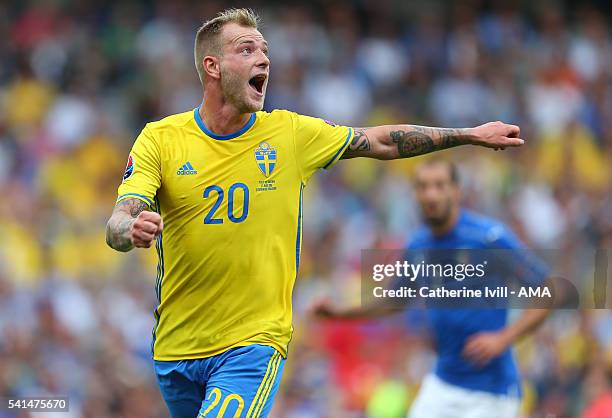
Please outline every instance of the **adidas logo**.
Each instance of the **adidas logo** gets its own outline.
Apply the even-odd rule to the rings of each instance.
[[[177,175],[193,175],[197,174],[197,172],[191,164],[190,162],[186,162],[182,167],[177,170]]]

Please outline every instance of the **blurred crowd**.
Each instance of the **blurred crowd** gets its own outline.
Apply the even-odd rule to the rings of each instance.
[[[193,38],[198,25],[229,5],[219,1],[96,1],[40,0],[0,3],[0,253],[0,396],[41,394],[70,396],[70,412],[60,417],[163,417],[168,415],[157,388],[150,358],[150,333],[153,325],[155,250],[119,255],[105,246],[104,225],[111,212],[131,144],[146,122],[196,107],[202,96],[193,61]],[[610,9],[547,1],[518,6],[512,1],[418,2],[383,0],[295,3],[268,1],[248,2],[263,18],[262,32],[270,44],[271,76],[265,108],[285,108],[356,127],[397,122],[462,128],[497,119],[520,125],[527,146],[503,152],[465,147],[443,152],[459,164],[466,206],[504,221],[530,246],[573,254],[564,274],[592,276],[594,250],[612,247],[612,44]],[[401,418],[434,359],[422,313],[412,312],[383,321],[343,323],[314,321],[307,313],[313,303],[324,296],[346,306],[359,303],[360,249],[401,247],[420,220],[409,183],[416,159],[404,161],[351,160],[313,178],[305,191],[303,254],[295,293],[294,334],[282,387],[272,414],[275,418]],[[612,316],[609,309],[558,311],[537,334],[518,345],[517,355],[524,379],[524,417],[612,417]],[[0,418],[22,416],[0,410]]]

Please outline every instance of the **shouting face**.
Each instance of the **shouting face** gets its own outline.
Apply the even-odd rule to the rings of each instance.
[[[267,43],[260,32],[254,28],[241,26],[233,22],[224,26],[221,33],[222,43],[222,53],[219,61],[221,89],[225,100],[230,103],[241,113],[249,113],[262,110],[268,81],[270,61],[268,57],[268,48]]]

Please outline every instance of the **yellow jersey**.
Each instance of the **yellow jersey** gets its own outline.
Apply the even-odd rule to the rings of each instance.
[[[219,354],[233,347],[260,344],[274,346],[285,358],[292,333],[292,292],[299,265],[302,229],[302,192],[312,174],[319,168],[330,168],[342,155],[352,138],[353,129],[284,110],[254,112],[245,126],[233,134],[217,136],[206,127],[197,108],[146,125],[133,145],[122,184],[118,188],[118,201],[128,198],[141,199],[162,216],[164,228],[156,243],[159,260],[156,287],[158,305],[154,313],[156,322],[153,332],[153,359],[164,361],[201,358]]]

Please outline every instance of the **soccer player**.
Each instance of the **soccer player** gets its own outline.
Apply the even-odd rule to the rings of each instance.
[[[367,157],[387,160],[413,156],[465,144],[496,148],[523,145],[517,126],[494,122],[468,129],[444,129],[405,125],[351,128],[284,110],[262,111],[270,69],[267,42],[258,30],[258,17],[248,9],[229,9],[203,24],[196,33],[194,50],[195,64],[203,89],[203,101],[195,109],[146,124],[133,145],[113,213],[107,224],[107,244],[119,251],[128,251],[135,247],[149,247],[155,242],[159,258],[156,287],[157,300],[152,348],[156,374],[163,396],[173,417],[266,417],[279,384],[292,333],[292,291],[299,265],[302,230],[302,192],[312,174],[320,168],[329,169],[341,158]]]
[[[437,355],[435,370],[426,377],[408,416],[412,418],[514,418],[518,416],[520,401],[520,380],[511,350],[513,343],[537,328],[549,314],[550,309],[525,309],[517,320],[508,325],[506,309],[488,309],[480,307],[458,309],[428,308]],[[420,226],[407,244],[407,250],[434,250],[473,249],[477,250],[500,249],[512,250],[512,260],[517,261],[517,271],[528,271],[528,281],[544,284],[549,272],[543,262],[525,253],[523,245],[506,226],[499,222],[461,208],[457,169],[451,162],[434,159],[423,163],[417,168],[415,179],[415,194],[421,209],[424,225]],[[318,316],[329,318],[371,318],[393,313],[388,304],[380,302],[363,307],[339,309],[323,303],[314,311]]]

